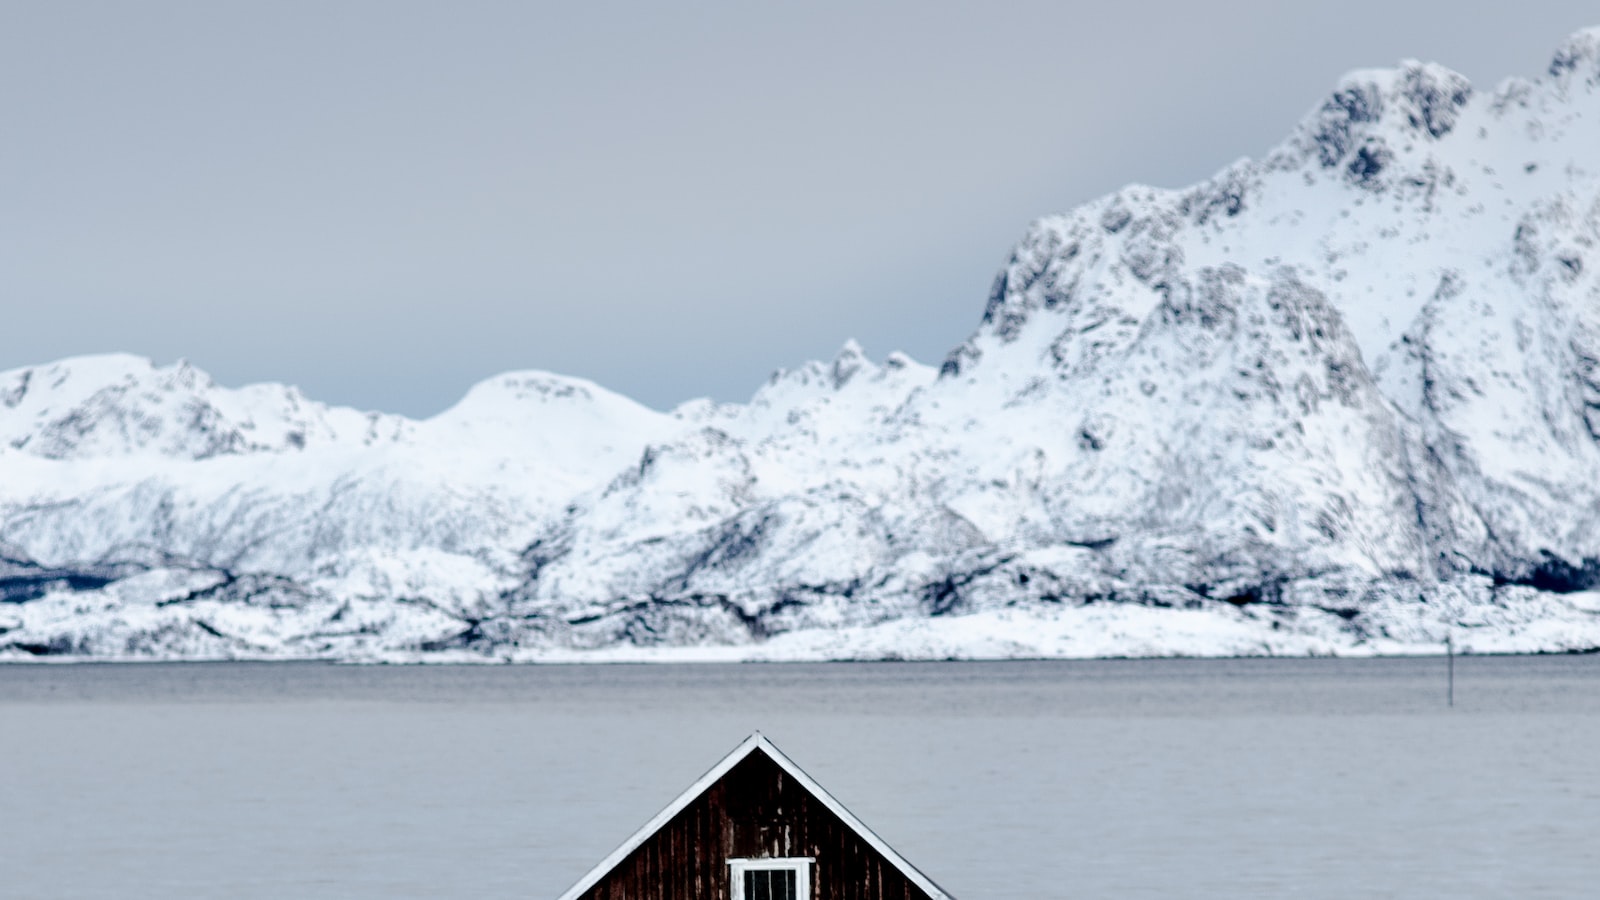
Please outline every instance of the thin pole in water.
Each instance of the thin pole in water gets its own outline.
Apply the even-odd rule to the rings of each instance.
[[[1448,633],[1445,641],[1447,650],[1448,681],[1447,700],[1448,706],[1453,708],[1454,687],[1453,668],[1453,643],[1451,637]]]

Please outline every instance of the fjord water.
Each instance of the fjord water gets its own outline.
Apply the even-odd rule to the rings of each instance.
[[[751,731],[759,728],[889,842],[958,898],[1388,896],[1591,897],[1600,872],[1600,657],[1458,657],[1455,708],[1447,708],[1443,658],[674,666],[360,667],[302,664],[0,666],[0,896],[50,898],[555,897]]]

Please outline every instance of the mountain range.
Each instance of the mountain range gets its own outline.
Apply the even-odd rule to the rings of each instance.
[[[1477,653],[1600,649],[1600,27],[1569,36],[1540,77],[1482,90],[1438,64],[1348,73],[1278,147],[1184,190],[1136,185],[1032,225],[1001,268],[975,331],[935,367],[896,353],[876,362],[851,342],[833,359],[779,371],[742,405],[698,400],[661,413],[583,380],[530,370],[487,379],[446,412],[425,420],[326,406],[280,384],[225,389],[194,368],[121,355],[82,357],[0,373],[0,659],[320,658],[351,661],[924,658],[1436,652],[1446,637]]]

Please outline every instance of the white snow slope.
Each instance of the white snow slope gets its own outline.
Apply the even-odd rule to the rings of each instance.
[[[329,658],[349,660],[768,659],[1434,652],[1447,633],[1476,652],[1600,649],[1600,84],[1600,28],[1569,37],[1538,81],[1512,80],[1487,93],[1435,64],[1351,73],[1279,148],[1184,191],[1136,186],[1032,226],[999,276],[978,330],[936,370],[897,354],[876,365],[851,343],[833,360],[779,373],[744,406],[694,402],[662,415],[584,381],[531,371],[477,385],[458,406],[426,422],[326,407],[278,385],[223,389],[187,365],[161,369],[129,356],[76,358],[0,376],[0,658]]]

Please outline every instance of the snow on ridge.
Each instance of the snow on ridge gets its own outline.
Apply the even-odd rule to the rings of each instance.
[[[1397,70],[1355,73],[1264,164],[1237,166],[1164,209],[1153,199],[1140,217],[1129,214],[1120,267],[1135,279],[1162,285],[1177,271],[1221,264],[1260,269],[1288,267],[1325,294],[1360,346],[1362,362],[1403,420],[1433,433],[1426,440],[1452,435],[1452,452],[1445,455],[1451,478],[1465,480],[1463,503],[1508,514],[1480,525],[1458,522],[1459,529],[1489,528],[1503,539],[1467,552],[1485,566],[1487,557],[1552,555],[1576,566],[1593,554],[1594,465],[1593,408],[1577,395],[1592,393],[1594,296],[1592,249],[1596,239],[1596,175],[1588,166],[1589,149],[1600,144],[1593,90],[1574,95],[1559,84],[1532,82],[1494,96],[1472,93],[1465,80],[1441,67],[1407,63]],[[1544,505],[1570,503],[1579,515],[1553,529],[1504,501],[1532,489]],[[1204,219],[1207,207],[1190,199],[1221,196],[1234,215]]]
[[[184,361],[160,368],[149,359],[125,353],[75,357],[0,374],[0,440],[9,448],[45,458],[66,460],[128,456],[202,459],[225,455],[261,452],[287,452],[340,443],[370,444],[402,438],[409,423],[401,417],[331,407],[309,400],[296,388],[275,384],[257,384],[235,389],[220,388],[207,373]]]
[[[326,409],[276,385],[220,390],[199,372],[119,356],[57,363],[84,376],[52,400],[32,383],[52,366],[0,374],[0,538],[0,655],[390,659],[825,658],[1424,652],[1449,632],[1479,650],[1568,650],[1600,647],[1600,175],[1590,162],[1600,128],[1600,28],[1568,37],[1543,77],[1479,92],[1447,67],[1417,62],[1350,73],[1262,160],[1240,160],[1199,185],[1173,190],[1134,185],[1031,226],[1001,271],[976,330],[935,369],[896,353],[877,363],[851,341],[832,358],[779,371],[743,405],[694,401],[662,414],[585,381],[541,372],[506,373],[476,385],[454,408],[422,422]]]
[[[1574,32],[1560,44],[1553,55],[1547,71],[1551,77],[1565,81],[1581,76],[1590,87],[1600,84],[1600,26],[1591,26]]]
[[[533,370],[503,373],[475,384],[456,405],[418,425],[422,442],[454,455],[475,453],[495,458],[510,458],[531,469],[560,470],[575,484],[586,485],[603,480],[634,460],[649,442],[661,440],[682,430],[682,425],[672,415],[658,412],[587,380]]]

